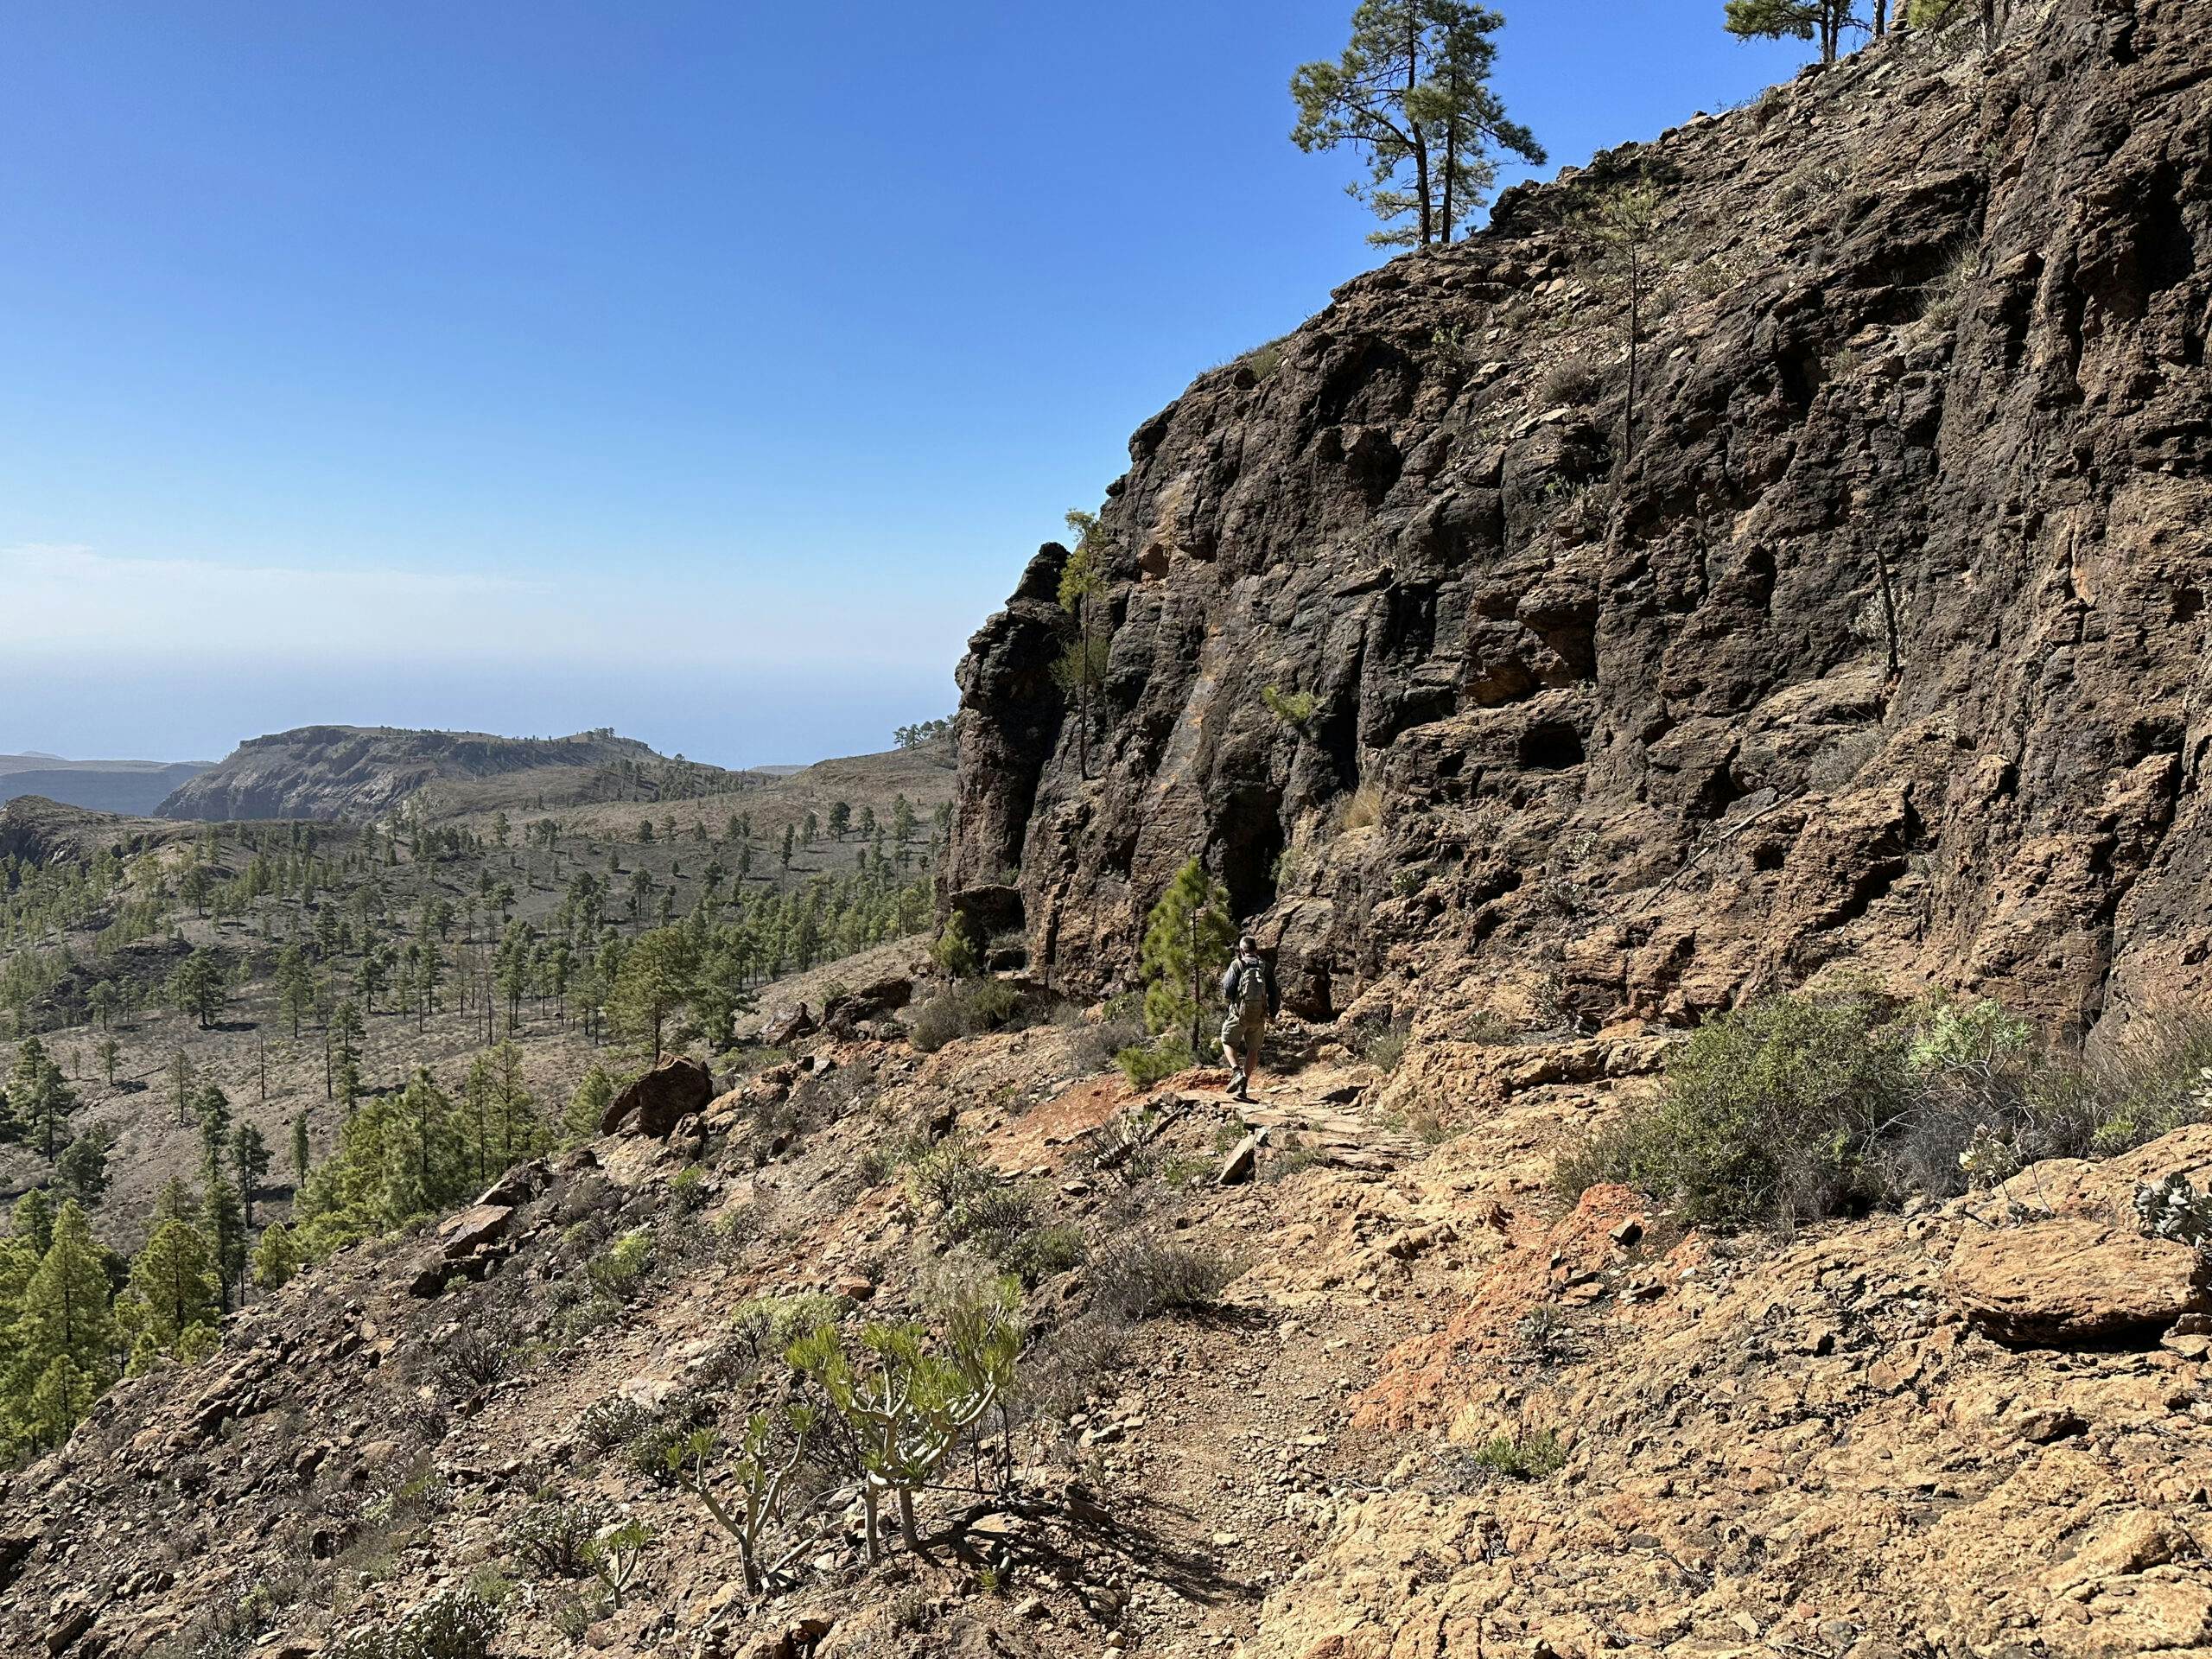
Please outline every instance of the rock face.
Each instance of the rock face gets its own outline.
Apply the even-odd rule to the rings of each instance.
[[[613,1097],[602,1116],[601,1132],[607,1135],[626,1127],[634,1133],[665,1138],[683,1118],[702,1110],[717,1093],[710,1071],[702,1063],[685,1057],[671,1057],[626,1086]]]
[[[521,739],[477,734],[316,725],[249,740],[219,765],[190,779],[160,804],[159,815],[174,819],[352,818],[377,817],[434,785],[460,790],[487,779],[531,772],[531,793],[554,800],[590,799],[590,780],[611,767],[643,764],[658,768],[672,766],[642,743],[601,731],[557,739]],[[734,785],[758,777],[684,762],[684,770],[718,775]]]
[[[1109,486],[1112,643],[1087,778],[1051,665],[1070,635],[1053,598],[1063,550],[1044,549],[963,664],[958,822],[946,899],[1018,868],[1033,968],[1078,988],[1126,980],[1146,911],[1183,860],[1202,854],[1277,957],[1293,1008],[1339,1010],[1367,985],[1466,957],[1541,962],[1567,1012],[1681,1018],[1842,959],[1974,988],[2081,1028],[2117,1006],[2202,995],[2212,953],[2204,763],[2211,382],[2203,364],[2212,270],[2212,9],[2185,0],[2017,4],[2005,42],[1986,56],[1952,34],[1897,37],[1742,109],[1606,155],[1559,185],[1507,193],[1488,232],[1361,276],[1288,339],[1203,377],[1134,435],[1129,472]],[[1569,226],[1591,192],[1642,175],[1663,193],[1630,441],[1623,305]]]
[[[2142,1237],[2133,1230],[2079,1217],[1987,1232],[1962,1241],[1952,1260],[1946,1287],[1977,1330],[2015,1346],[2084,1347],[2167,1330],[2184,1314],[2205,1309],[2204,1262],[2194,1249],[2174,1241]]]

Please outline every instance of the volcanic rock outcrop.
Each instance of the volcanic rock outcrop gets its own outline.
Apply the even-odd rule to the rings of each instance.
[[[1540,963],[1564,1015],[1681,1019],[1840,961],[1976,990],[2074,1028],[2206,990],[2212,842],[2199,787],[2212,721],[2204,712],[2212,383],[2202,360],[2212,292],[2212,9],[2187,0],[2016,5],[2006,41],[1985,56],[1974,30],[1898,36],[1738,110],[1607,154],[1557,185],[1508,192],[1487,232],[1360,276],[1294,334],[1205,375],[1135,435],[1130,471],[1108,488],[1113,639],[1086,778],[1052,665],[1071,635],[1054,594],[1064,550],[1046,547],[963,665],[961,811],[949,887],[955,894],[1017,866],[1031,957],[1065,985],[1105,989],[1132,971],[1144,913],[1179,864],[1200,851],[1280,959],[1288,1001],[1315,1015],[1342,1009],[1369,986],[1462,961]],[[1605,191],[1656,187],[1631,410],[1624,292],[1576,226]]]

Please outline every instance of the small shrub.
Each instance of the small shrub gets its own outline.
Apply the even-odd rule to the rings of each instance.
[[[1409,1039],[1409,1030],[1402,1027],[1393,1026],[1378,1032],[1366,1041],[1362,1049],[1362,1057],[1367,1063],[1387,1073],[1395,1071],[1403,1058]]]
[[[578,1433],[585,1442],[601,1452],[632,1441],[651,1421],[651,1413],[641,1404],[622,1395],[607,1395],[586,1406],[577,1419]]]
[[[1026,1287],[1031,1287],[1081,1264],[1086,1254],[1086,1242],[1081,1229],[1067,1223],[1031,1228],[1013,1238],[997,1255],[999,1264],[1019,1277]]]
[[[1205,1181],[1213,1174],[1216,1166],[1215,1160],[1204,1156],[1191,1154],[1177,1154],[1166,1159],[1160,1166],[1160,1174],[1163,1182],[1174,1190],[1182,1191]]]
[[[911,1587],[899,1592],[891,1604],[890,1617],[893,1628],[902,1634],[913,1635],[926,1631],[935,1621],[935,1611],[929,1595],[921,1588]]]
[[[1148,1090],[1163,1080],[1197,1064],[1185,1037],[1179,1033],[1166,1033],[1152,1043],[1131,1045],[1116,1055],[1116,1062],[1132,1088],[1140,1091]]]
[[[672,1479],[671,1454],[686,1445],[696,1425],[689,1411],[680,1410],[658,1416],[649,1416],[646,1424],[624,1447],[624,1461],[632,1472],[657,1484],[667,1484]]]
[[[651,1264],[653,1252],[653,1231],[648,1225],[623,1234],[609,1249],[588,1262],[586,1274],[594,1287],[606,1295],[621,1301],[635,1293]]]
[[[1603,376],[1587,358],[1573,357],[1559,361],[1547,372],[1538,385],[1538,402],[1543,408],[1582,407],[1596,403],[1604,390]]]
[[[1346,801],[1340,825],[1342,830],[1348,831],[1379,827],[1382,817],[1382,798],[1380,785],[1367,783],[1356,789]]]
[[[998,1184],[985,1188],[948,1213],[949,1232],[956,1241],[977,1241],[995,1254],[1032,1225],[1039,1203],[1035,1186],[1026,1183]]]
[[[1549,1365],[1579,1356],[1582,1350],[1567,1318],[1558,1307],[1548,1303],[1539,1305],[1516,1325],[1516,1338],[1522,1353]]]
[[[2143,1232],[2148,1236],[2177,1241],[2202,1249],[2212,1240],[2212,1188],[2200,1194],[2187,1177],[2177,1173],[2168,1175],[2156,1184],[2139,1184],[2132,1199]]]
[[[996,1175],[983,1164],[975,1140],[964,1134],[954,1134],[911,1160],[905,1170],[904,1185],[909,1199],[918,1205],[935,1204],[950,1214],[996,1183]]]
[[[442,1345],[438,1366],[445,1382],[457,1392],[464,1394],[487,1388],[509,1374],[515,1359],[512,1330],[499,1321],[463,1320]]]
[[[1515,1480],[1542,1479],[1558,1471],[1567,1463],[1567,1452],[1552,1431],[1545,1430],[1532,1433],[1499,1434],[1470,1454],[1469,1461],[1476,1466]]]
[[[473,1590],[460,1588],[439,1592],[395,1624],[357,1632],[325,1649],[329,1659],[484,1659],[504,1619],[499,1608]]]
[[[1237,361],[1249,372],[1255,381],[1264,382],[1273,376],[1281,364],[1285,336],[1266,343],[1247,353]]]
[[[1011,983],[995,979],[978,981],[965,988],[965,1005],[971,1031],[997,1030],[1012,1024],[1020,1011],[1021,1001],[1019,990]]]
[[[1015,987],[1002,981],[971,980],[941,991],[921,1004],[906,1021],[909,1044],[922,1052],[934,1052],[956,1039],[1008,1027],[1021,1011],[1021,997]]]
[[[589,1573],[588,1549],[593,1537],[610,1519],[606,1507],[598,1502],[540,1502],[528,1506],[508,1529],[507,1543],[533,1575],[541,1578],[580,1578]]]
[[[706,1199],[703,1168],[694,1164],[683,1166],[669,1180],[670,1191],[679,1210],[687,1212],[695,1211],[702,1207]]]
[[[1089,1269],[1095,1302],[1107,1312],[1125,1319],[1140,1320],[1173,1312],[1209,1306],[1242,1269],[1217,1250],[1138,1234],[1122,1237],[1093,1251]]]
[[[1268,711],[1285,724],[1302,733],[1315,712],[1316,700],[1311,692],[1284,693],[1270,683],[1261,691],[1261,700]]]
[[[752,1298],[740,1304],[732,1314],[736,1339],[749,1351],[756,1367],[779,1357],[792,1341],[824,1325],[835,1324],[845,1313],[848,1304],[825,1293],[813,1292],[779,1296],[767,1295]]]
[[[1516,1039],[1518,1033],[1511,1022],[1491,1010],[1481,1010],[1469,1016],[1459,1031],[1459,1040],[1488,1046],[1501,1046],[1510,1045]]]
[[[1658,1095],[1630,1107],[1611,1130],[1560,1160],[1560,1181],[1624,1180],[1678,1208],[1690,1224],[1725,1227],[1816,1218],[1878,1195],[1869,1162],[1876,1138],[1898,1115],[1910,1093],[1903,1040],[1884,1025],[1880,1006],[1864,996],[1801,995],[1772,997],[1709,1020],[1672,1055]]]
[[[2097,1050],[2085,1065],[2081,1090],[2095,1106],[2090,1149],[2100,1156],[2113,1156],[2149,1142],[2183,1125],[2212,1117],[2212,1020],[2196,1014],[2157,1010],[2138,1016],[2117,1041]]]
[[[1922,319],[1938,330],[1955,328],[1963,310],[1966,296],[1980,264],[1980,249],[1972,240],[1963,241],[1936,276],[1923,288]]]

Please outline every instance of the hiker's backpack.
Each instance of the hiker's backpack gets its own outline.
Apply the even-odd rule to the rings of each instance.
[[[1239,963],[1236,1002],[1241,1014],[1248,1020],[1264,1019],[1268,1014],[1268,997],[1266,970],[1262,965]]]

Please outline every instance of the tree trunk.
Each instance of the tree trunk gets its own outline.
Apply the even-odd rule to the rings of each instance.
[[[1411,137],[1416,172],[1420,246],[1430,245],[1433,238],[1433,219],[1429,159],[1426,136],[1407,111],[1406,128]],[[1408,7],[1408,57],[1405,89],[1408,101],[1419,85],[1420,12]]]
[[[918,1554],[922,1552],[911,1489],[901,1487],[898,1493],[900,1529],[902,1538],[908,1550]]]

